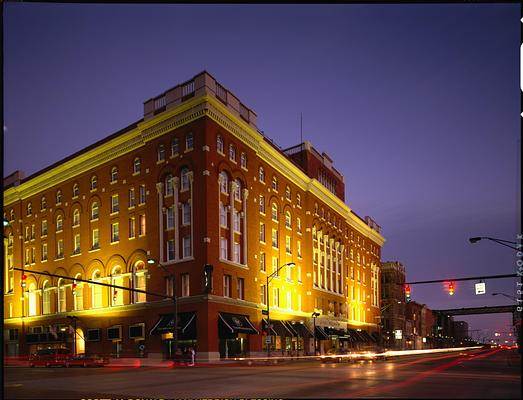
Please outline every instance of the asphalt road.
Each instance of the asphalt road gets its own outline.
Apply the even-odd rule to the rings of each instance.
[[[111,367],[82,369],[6,367],[4,371],[4,398],[9,399],[118,399],[229,398],[376,398],[469,398],[514,399],[521,398],[521,359],[515,350],[473,350],[465,353],[419,355],[384,361],[347,363],[321,363],[317,361],[289,361],[278,365],[222,366],[160,368],[149,367],[135,368],[119,368]]]

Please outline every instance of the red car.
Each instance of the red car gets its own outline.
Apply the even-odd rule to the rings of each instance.
[[[30,357],[29,362],[30,367],[41,366],[49,367],[54,366],[66,366],[66,362],[72,357],[71,350],[64,348],[49,348],[47,349],[40,349]]]
[[[83,354],[75,356],[72,356],[65,361],[65,367],[79,366],[84,367],[102,367],[107,364],[108,364],[109,360],[107,358],[95,356],[91,356]]]

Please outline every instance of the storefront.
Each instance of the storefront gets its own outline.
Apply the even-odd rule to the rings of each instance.
[[[177,328],[177,339],[175,345],[174,330],[175,323],[174,318],[174,314],[162,314],[156,324],[151,330],[150,335],[162,334],[162,350],[164,359],[173,359],[175,354],[175,346],[181,349],[191,347],[197,350],[196,312],[185,312],[183,313],[178,313]]]
[[[244,357],[249,355],[249,335],[259,335],[258,331],[250,321],[248,316],[236,314],[224,313],[219,313],[218,323],[219,347],[220,358]]]

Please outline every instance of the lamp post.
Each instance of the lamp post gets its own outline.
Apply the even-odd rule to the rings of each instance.
[[[506,240],[488,237],[472,237],[470,238],[469,239],[470,243],[475,243],[483,239],[490,240],[515,250],[521,250],[517,248],[517,247],[509,245],[510,244],[516,245],[517,243],[512,241],[508,241]]]
[[[77,332],[77,323],[78,317],[74,316],[67,316],[68,319],[73,321],[73,327],[74,331],[73,340],[73,355],[76,356],[77,354],[76,338]]]
[[[290,267],[294,267],[295,263],[294,262],[290,262],[283,265],[278,268],[271,274],[267,276],[266,288],[267,294],[267,333],[268,331],[267,340],[267,356],[269,359],[270,355],[270,349],[272,342],[271,332],[270,317],[270,312],[269,289],[269,284],[271,280],[275,277],[282,268],[286,266]]]
[[[320,313],[318,312],[314,312],[312,313],[313,323],[313,338],[314,352],[314,356],[316,356],[317,351],[317,347],[315,334],[316,322],[316,318],[320,316]]]
[[[167,270],[164,265],[160,263],[156,263],[155,259],[148,259],[147,262],[149,265],[155,264],[163,269],[169,279],[172,283],[172,288],[173,292],[171,297],[173,301],[174,307],[174,325],[173,330],[174,354],[176,355],[177,348],[178,334],[178,322],[177,307],[176,288],[175,279],[175,275]]]

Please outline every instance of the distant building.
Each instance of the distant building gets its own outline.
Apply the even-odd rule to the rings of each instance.
[[[453,337],[458,341],[468,339],[469,335],[468,329],[469,331],[468,323],[464,321],[454,321],[453,326]]]
[[[438,347],[440,348],[447,347],[451,347],[454,345],[453,328],[453,317],[449,315],[442,313],[438,311],[432,311],[433,316],[434,320],[433,328],[434,340],[434,347]]]
[[[381,309],[382,325],[382,333],[383,345],[390,349],[403,349],[405,345],[405,333],[406,329],[405,316],[405,293],[404,289],[405,279],[405,268],[399,261],[389,261],[381,263],[381,289],[382,305]]]
[[[405,314],[406,331],[405,335],[406,339],[405,343],[406,349],[417,349],[432,348],[432,327],[433,323],[432,312],[426,305],[412,301],[406,304],[406,316]]]

